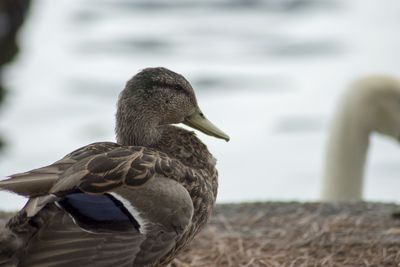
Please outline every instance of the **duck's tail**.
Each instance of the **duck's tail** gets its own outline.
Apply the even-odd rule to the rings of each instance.
[[[59,178],[57,174],[40,172],[40,169],[36,170],[9,176],[8,179],[2,180],[0,182],[0,190],[4,190],[12,192],[22,196],[28,197],[46,194],[48,190],[52,187],[55,181]]]

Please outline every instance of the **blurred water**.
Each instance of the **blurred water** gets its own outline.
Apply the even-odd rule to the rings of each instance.
[[[20,37],[22,52],[16,62],[8,69],[6,82],[10,92],[0,118],[0,129],[6,139],[7,145],[4,153],[0,155],[0,174],[6,175],[49,164],[76,148],[95,141],[113,140],[115,101],[126,80],[142,68],[150,66],[164,66],[181,73],[191,81],[197,93],[200,105],[209,118],[232,137],[229,144],[198,133],[217,158],[220,175],[219,201],[286,200],[317,200],[324,146],[328,123],[337,97],[349,81],[361,75],[378,72],[398,75],[400,67],[400,38],[398,31],[400,20],[400,2],[393,0],[314,1],[308,0],[216,0],[169,1],[87,0],[36,0]],[[367,172],[366,195],[367,200],[399,201],[400,174],[399,148],[395,142],[374,135]],[[23,204],[24,200],[6,193],[0,193],[0,209],[15,209]]]

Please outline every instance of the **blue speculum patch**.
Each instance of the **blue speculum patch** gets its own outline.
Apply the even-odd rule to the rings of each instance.
[[[93,195],[82,193],[74,193],[66,196],[57,202],[60,206],[74,218],[76,223],[83,228],[92,231],[122,231],[135,229],[139,232],[140,226],[136,219],[129,212],[120,201],[116,199],[112,196],[107,194],[99,195]]]

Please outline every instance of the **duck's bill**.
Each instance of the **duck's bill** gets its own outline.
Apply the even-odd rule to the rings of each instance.
[[[221,130],[214,125],[207,119],[205,117],[201,111],[197,110],[195,113],[188,117],[187,117],[183,123],[208,135],[212,136],[229,141],[230,137]]]

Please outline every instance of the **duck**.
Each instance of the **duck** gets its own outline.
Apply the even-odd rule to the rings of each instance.
[[[8,191],[28,198],[26,205],[13,217],[9,220],[0,235],[0,266],[36,267],[43,266],[94,266],[98,267],[121,266],[166,266],[187,245],[202,228],[209,218],[216,200],[218,184],[218,173],[216,167],[216,160],[194,132],[175,125],[181,123],[211,136],[229,141],[229,136],[209,121],[200,109],[192,86],[182,75],[162,67],[143,69],[127,82],[118,99],[116,117],[116,142],[96,142],[77,149],[50,165],[22,173],[12,175],[0,182],[0,189]]]
[[[398,141],[400,140],[400,79],[386,75],[369,75],[353,82],[345,92],[340,101],[332,121],[331,128],[327,141],[325,160],[322,177],[321,196],[321,201],[359,201],[363,199],[363,184],[365,167],[367,159],[371,134],[377,133]]]

